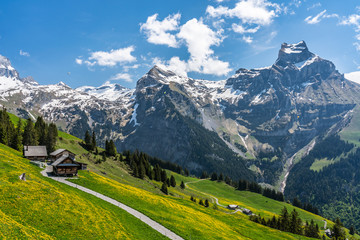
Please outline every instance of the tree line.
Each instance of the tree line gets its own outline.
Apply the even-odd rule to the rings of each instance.
[[[152,157],[145,153],[144,153],[137,150],[131,153],[130,151],[125,151],[120,155],[122,160],[125,161],[130,168],[133,176],[138,178],[143,179],[147,176],[150,180],[154,180],[162,183],[161,190],[164,194],[168,194],[168,187],[176,187],[177,184],[174,176],[172,174],[169,178],[166,171],[163,167],[167,167],[171,168],[170,170],[176,169],[177,172],[181,174],[186,174],[179,165],[172,163],[163,161],[157,158]],[[183,190],[185,187],[184,182],[181,182],[180,186]],[[157,163],[154,165],[150,164],[152,163]]]
[[[255,222],[281,231],[288,232],[313,238],[320,238],[319,226],[315,224],[312,219],[310,223],[306,220],[305,225],[295,208],[290,214],[285,206],[284,207],[281,212],[279,217],[274,216],[271,218],[266,220],[265,218],[257,215],[251,215],[250,220]]]
[[[261,194],[266,197],[279,201],[284,201],[284,195],[280,192],[273,190],[275,189],[264,188],[256,182],[244,180],[245,179],[241,179],[237,182],[234,182],[230,177],[226,176],[224,176],[221,172],[218,176],[218,174],[214,172],[211,175],[210,181],[217,181],[222,182],[222,181],[238,190],[243,191],[248,191],[257,193]],[[207,173],[205,172],[204,171],[200,177],[204,179],[209,177]]]
[[[16,150],[21,151],[23,150],[23,146],[37,146],[39,145],[46,146],[49,153],[55,150],[56,142],[57,142],[58,130],[54,123],[49,124],[45,122],[42,116],[37,117],[35,124],[30,118],[26,120],[25,126],[23,125],[23,121],[20,117],[16,125],[11,121],[10,117],[5,108],[0,111],[0,143],[8,146]]]

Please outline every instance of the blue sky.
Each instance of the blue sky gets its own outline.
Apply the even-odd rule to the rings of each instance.
[[[133,88],[137,80],[155,64],[161,65],[180,74],[195,78],[214,80],[224,79],[230,76],[239,68],[254,68],[272,65],[276,59],[281,43],[296,43],[304,39],[310,50],[322,57],[333,61],[341,73],[356,72],[360,65],[360,2],[355,0],[339,1],[334,0],[320,1],[302,0],[286,1],[264,0],[205,0],[161,1],[157,0],[119,1],[34,1],[3,0],[0,9],[0,54],[9,58],[22,77],[31,76],[41,84],[51,84],[62,81],[72,87],[87,85],[99,86],[107,81]]]

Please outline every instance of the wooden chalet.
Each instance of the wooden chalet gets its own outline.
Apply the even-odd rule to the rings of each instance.
[[[53,167],[53,172],[55,175],[62,176],[76,176],[77,174],[78,169],[80,168],[80,164],[79,164],[73,159],[68,155],[63,155],[60,157],[54,162],[50,165]]]
[[[86,170],[87,168],[87,164],[78,162],[76,161],[75,160],[76,155],[70,151],[66,149],[59,149],[49,154],[51,155],[50,156],[50,160],[52,164],[51,165],[53,168],[53,172],[55,175],[62,176],[76,176],[79,169],[80,170]]]
[[[54,162],[62,156],[65,155],[67,155],[74,160],[76,155],[70,151],[66,149],[57,149],[57,150],[51,153],[50,152],[49,159],[52,162]]]
[[[48,156],[46,146],[24,146],[24,150],[23,151],[24,157],[30,160],[35,161],[45,161]]]

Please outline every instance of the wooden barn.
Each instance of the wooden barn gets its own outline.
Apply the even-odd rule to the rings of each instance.
[[[50,152],[49,159],[52,162],[54,162],[61,157],[65,155],[67,155],[74,160],[76,155],[70,151],[66,149],[57,149],[57,150],[51,153]]]
[[[30,160],[35,161],[45,161],[48,156],[46,146],[24,146],[24,150],[23,151],[24,157]]]
[[[55,175],[62,176],[76,176],[78,172],[78,169],[81,168],[80,164],[78,163],[68,155],[63,155],[50,165],[53,167],[53,172]]]

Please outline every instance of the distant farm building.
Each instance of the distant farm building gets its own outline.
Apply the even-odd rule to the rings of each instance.
[[[23,150],[24,157],[30,160],[35,161],[45,161],[48,155],[47,156],[47,151],[46,146],[24,146],[24,152]]]
[[[238,208],[238,205],[236,205],[230,204],[232,205],[228,205],[227,208],[231,210],[234,210]]]
[[[248,209],[245,208],[241,211],[245,214],[248,215],[252,215],[252,211]]]

